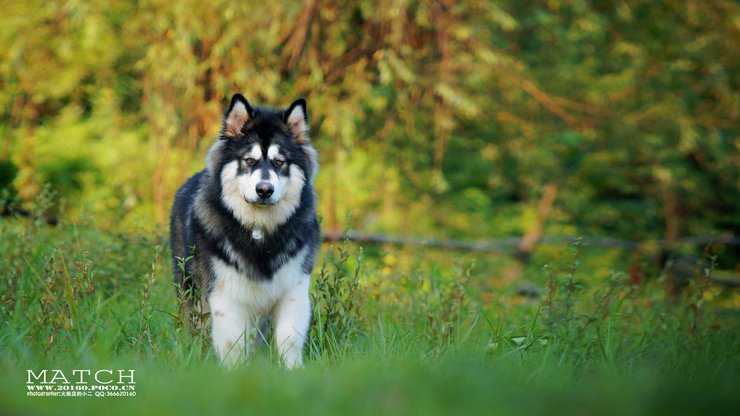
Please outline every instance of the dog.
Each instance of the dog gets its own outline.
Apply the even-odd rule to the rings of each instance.
[[[307,105],[304,99],[297,99],[285,109],[254,107],[240,94],[235,94],[224,114],[219,136],[207,153],[205,169],[188,179],[176,193],[170,220],[171,246],[176,280],[181,294],[188,293],[191,300],[210,321],[213,346],[220,360],[228,366],[234,366],[247,356],[257,320],[270,317],[274,328],[273,336],[283,364],[289,368],[302,366],[302,350],[308,333],[311,310],[309,295],[310,278],[320,247],[319,225],[316,214],[316,199],[313,184],[318,171],[318,156],[309,139]]]

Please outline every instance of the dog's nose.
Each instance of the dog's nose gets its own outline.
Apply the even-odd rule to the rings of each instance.
[[[266,199],[270,197],[273,193],[274,192],[274,188],[272,184],[268,182],[261,182],[257,184],[256,188],[256,192],[258,196],[262,199]]]

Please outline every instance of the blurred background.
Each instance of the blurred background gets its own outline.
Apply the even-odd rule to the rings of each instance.
[[[0,184],[3,214],[26,211],[46,185],[53,193],[52,216],[86,220],[103,229],[164,233],[173,193],[188,176],[203,168],[205,154],[216,136],[224,108],[233,93],[240,92],[257,105],[284,106],[299,96],[307,97],[313,140],[322,160],[317,185],[323,229],[331,233],[351,229],[383,235],[422,236],[473,241],[526,236],[517,249],[525,254],[545,236],[593,236],[670,245],[688,236],[734,236],[740,231],[740,58],[740,7],[735,1],[592,1],[578,0],[516,1],[364,1],[305,0],[297,2],[213,1],[0,1]],[[718,258],[725,268],[738,269],[737,246]]]

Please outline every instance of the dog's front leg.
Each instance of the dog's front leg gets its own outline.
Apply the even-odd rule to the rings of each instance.
[[[309,291],[310,275],[303,275],[297,284],[280,299],[273,310],[273,318],[275,322],[275,339],[277,348],[286,367],[291,369],[302,366],[302,352],[308,331],[311,311],[310,306]]]
[[[249,345],[247,338],[251,333],[252,320],[247,311],[237,300],[231,298],[228,294],[221,291],[215,291],[213,295],[209,298],[212,322],[212,340],[219,357],[224,364],[230,367],[234,367],[242,356],[249,353],[248,349]]]

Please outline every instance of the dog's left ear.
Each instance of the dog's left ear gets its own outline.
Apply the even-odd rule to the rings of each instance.
[[[305,99],[299,98],[292,103],[283,113],[283,121],[288,125],[293,136],[297,143],[302,144],[307,144],[310,140],[308,134],[308,116],[306,108],[307,104]]]

